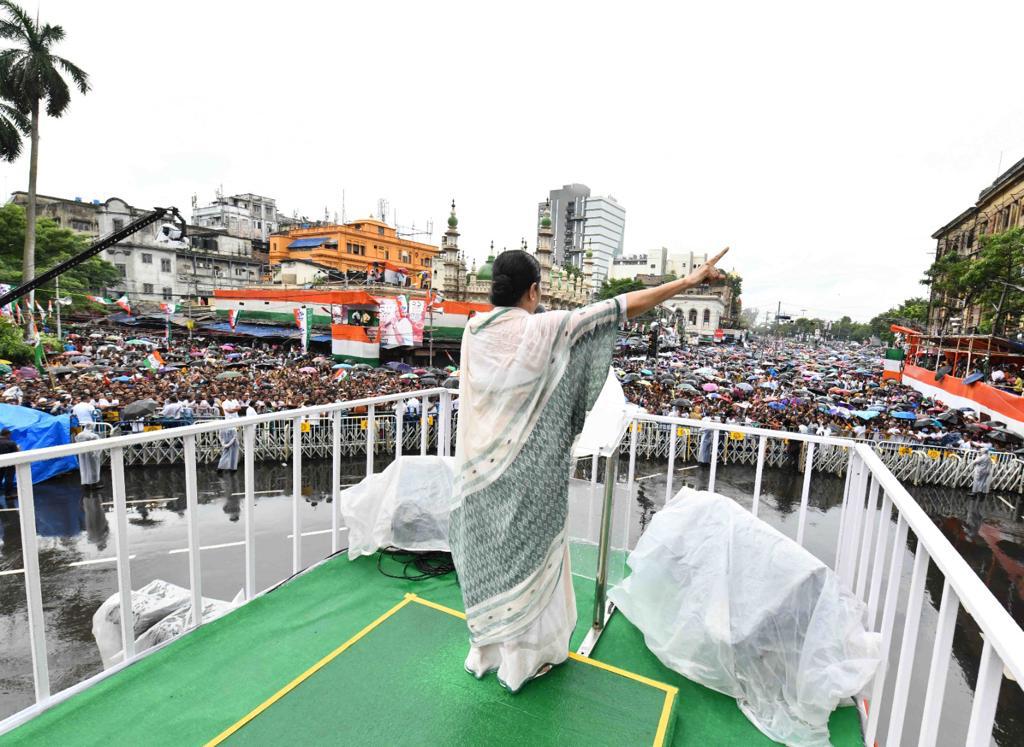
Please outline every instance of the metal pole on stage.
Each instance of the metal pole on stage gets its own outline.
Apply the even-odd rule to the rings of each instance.
[[[589,656],[604,630],[608,619],[614,610],[614,605],[607,600],[607,591],[610,538],[614,493],[617,476],[619,449],[617,445],[606,458],[604,491],[598,541],[594,608],[592,625],[578,650],[579,655]]]

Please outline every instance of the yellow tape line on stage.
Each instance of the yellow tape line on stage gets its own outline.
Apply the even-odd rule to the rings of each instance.
[[[409,603],[416,603],[464,620],[466,615],[459,611],[422,598],[412,593],[407,593],[404,599],[313,665],[231,726],[206,743],[205,747],[213,747],[220,744],[342,653]],[[678,688],[657,681],[573,652],[569,652],[570,659],[619,675],[663,691],[665,697],[654,741],[654,747],[661,747],[664,743],[669,723],[673,703],[678,693]]]
[[[396,605],[306,670],[245,716],[213,739],[206,743],[206,747],[212,747],[221,743],[231,735],[237,731],[327,664],[373,630],[403,607],[413,601],[407,596],[403,601]]]
[[[569,652],[569,658],[580,663],[584,663],[655,688],[661,690],[666,694],[654,741],[655,747],[660,747],[664,742],[668,727],[673,703],[678,694],[678,688],[628,671],[614,666],[573,652]],[[407,594],[405,599],[463,619],[467,618],[464,613],[422,598],[412,594]]]

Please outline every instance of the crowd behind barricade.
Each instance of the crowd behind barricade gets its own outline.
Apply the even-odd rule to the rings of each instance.
[[[682,346],[650,357],[646,350],[624,349],[615,359],[627,398],[653,414],[687,417],[787,431],[945,448],[1016,450],[1021,439],[997,422],[983,422],[975,411],[953,409],[926,397],[910,387],[882,377],[881,348],[837,341],[800,342],[783,339],[755,339],[745,346],[721,345]]]
[[[616,371],[628,399],[653,414],[681,416],[781,430],[951,448],[1015,450],[1020,444],[1016,435],[997,424],[981,422],[974,412],[950,409],[901,384],[881,380],[880,348],[842,342],[754,339],[746,345],[710,344],[676,347],[651,356],[645,342],[638,350],[636,338],[622,337],[615,358]],[[324,355],[304,354],[296,347],[259,342],[249,345],[224,344],[210,339],[175,340],[170,347],[148,340],[95,334],[69,337],[62,354],[52,357],[45,376],[22,368],[7,375],[2,385],[4,403],[24,405],[53,415],[72,414],[74,425],[108,421],[136,431],[151,423],[166,427],[215,418],[257,414],[457,384],[455,366],[427,369],[392,363],[376,369],[364,364],[337,363]],[[419,417],[420,400],[411,397],[404,405],[406,417]]]
[[[453,370],[415,368],[405,365],[377,368],[362,364],[339,364],[322,355],[302,354],[298,348],[259,343],[251,346],[224,344],[207,340],[181,341],[157,350],[153,342],[112,336],[100,340],[83,337],[70,338],[63,354],[53,357],[44,376],[23,368],[8,374],[3,382],[3,403],[21,405],[53,415],[71,415],[73,427],[99,422],[116,423],[137,431],[151,424],[166,427],[219,418],[267,413],[422,389],[440,384]],[[419,417],[421,400],[411,398],[405,402],[406,417]]]

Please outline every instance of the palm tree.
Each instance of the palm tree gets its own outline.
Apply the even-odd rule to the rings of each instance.
[[[37,179],[40,110],[45,101],[45,113],[52,117],[60,117],[70,104],[71,92],[63,76],[67,75],[83,95],[89,90],[88,75],[68,60],[52,53],[51,48],[65,37],[62,26],[39,23],[38,18],[34,21],[25,10],[10,0],[0,0],[0,8],[8,13],[8,17],[0,19],[0,39],[14,41],[18,46],[0,51],[0,97],[13,103],[17,110],[29,119],[30,157],[28,195],[22,281],[26,282],[35,276],[36,183]],[[29,301],[31,309],[35,298],[33,293]]]
[[[0,101],[0,160],[12,162],[20,155],[22,147],[22,136],[30,134],[30,126],[28,118],[14,106],[9,103]]]

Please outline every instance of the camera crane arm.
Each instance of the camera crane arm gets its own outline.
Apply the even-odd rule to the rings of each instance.
[[[186,223],[176,207],[163,208],[157,207],[119,229],[98,240],[81,252],[29,281],[0,296],[0,307],[17,300],[69,270],[83,263],[103,250],[112,246],[142,229],[168,216],[181,233],[180,239],[186,238]]]

